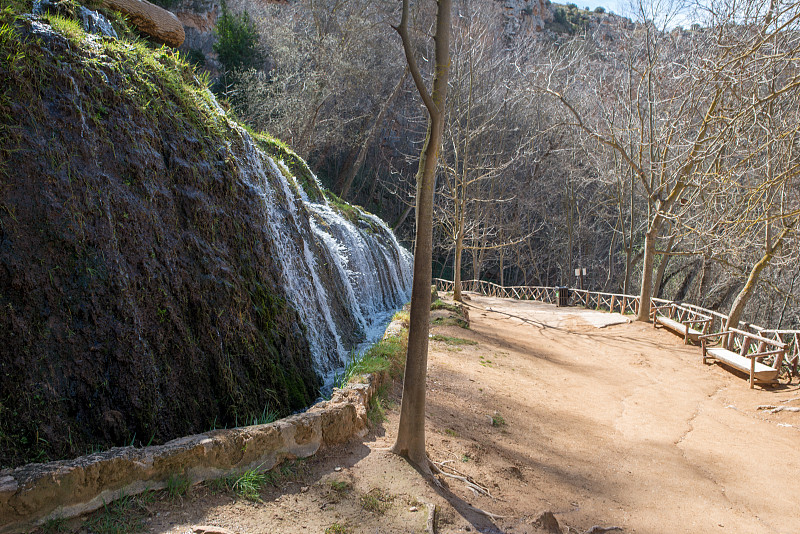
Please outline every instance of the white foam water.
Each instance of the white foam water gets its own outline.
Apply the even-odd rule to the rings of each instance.
[[[401,246],[392,232],[378,217],[359,210],[354,223],[346,219],[324,199],[317,202],[311,201],[298,181],[281,161],[277,162],[260,150],[248,134],[241,130],[245,145],[245,161],[242,167],[242,177],[252,186],[264,205],[265,222],[274,241],[273,246],[288,298],[304,323],[316,369],[329,389],[335,372],[346,364],[350,356],[379,339],[393,313],[410,298],[413,258],[409,251]]]

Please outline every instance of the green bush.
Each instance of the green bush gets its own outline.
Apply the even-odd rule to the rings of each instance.
[[[218,36],[218,40],[213,46],[214,51],[218,53],[220,61],[227,71],[250,68],[255,66],[261,59],[261,54],[257,46],[258,42],[258,34],[254,22],[247,12],[236,14],[230,12],[225,6],[219,19],[215,30]]]
[[[190,49],[185,58],[189,63],[193,65],[197,68],[204,67],[206,63],[206,59],[205,55],[202,50],[198,49]]]
[[[175,6],[179,3],[179,0],[150,0],[151,2],[152,3],[165,9],[169,9]]]
[[[600,14],[606,13],[605,12],[605,8],[601,6],[599,6],[595,8],[594,12]]]

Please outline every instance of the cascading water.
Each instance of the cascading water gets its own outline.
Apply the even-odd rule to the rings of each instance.
[[[348,354],[365,342],[375,342],[393,313],[410,298],[412,255],[400,245],[391,230],[377,217],[354,208],[347,219],[323,198],[311,200],[297,179],[281,161],[275,161],[261,150],[246,132],[242,131],[249,164],[240,166],[246,170],[243,177],[259,193],[264,203],[265,220],[279,252],[278,262],[289,299],[300,314],[305,326],[317,370],[329,388],[333,371],[347,363]]]

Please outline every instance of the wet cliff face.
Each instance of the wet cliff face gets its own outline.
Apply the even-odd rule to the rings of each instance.
[[[252,137],[224,114],[190,68],[170,50],[86,35],[68,21],[24,20],[6,11],[0,25],[0,241],[0,466],[82,454],[92,447],[157,442],[211,428],[246,423],[268,409],[285,413],[305,407],[317,397],[322,376],[375,324],[369,315],[403,302],[409,285],[409,257],[384,227],[357,210],[352,223],[326,201],[305,165],[283,146],[264,136]],[[332,228],[348,223],[388,265],[382,274],[367,273],[374,264],[360,264]],[[362,289],[359,281],[371,277],[387,281],[384,289]]]

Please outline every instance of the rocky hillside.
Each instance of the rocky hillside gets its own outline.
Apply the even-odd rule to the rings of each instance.
[[[0,350],[0,466],[67,457],[110,445],[157,443],[184,434],[245,423],[305,408],[318,397],[324,374],[340,364],[349,349],[364,340],[379,314],[404,302],[410,281],[410,257],[378,219],[338,201],[330,203],[303,161],[270,136],[249,133],[224,113],[192,67],[171,50],[143,42],[116,13],[105,11],[119,39],[86,33],[75,14],[80,6],[67,1],[38,16],[30,16],[31,3],[18,0],[0,13]]]

